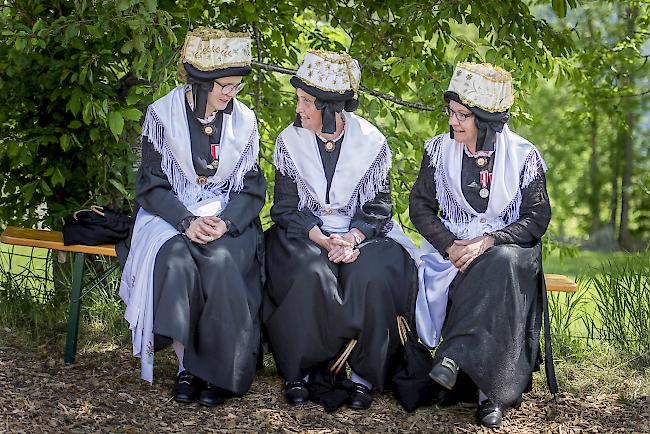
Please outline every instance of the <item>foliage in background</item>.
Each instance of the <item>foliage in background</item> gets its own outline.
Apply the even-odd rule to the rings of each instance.
[[[446,2],[430,1],[415,2],[383,1],[316,2],[256,0],[252,1],[76,0],[16,0],[5,2],[0,11],[3,36],[0,46],[0,104],[7,108],[0,117],[0,222],[32,225],[43,220],[48,227],[59,227],[62,216],[90,202],[121,205],[132,185],[135,156],[130,149],[137,146],[139,126],[146,105],[175,85],[174,74],[180,43],[189,27],[203,25],[251,32],[254,42],[253,56],[257,61],[294,68],[306,48],[346,50],[362,64],[362,87],[440,108],[441,96],[455,63],[461,60],[489,61],[513,71],[518,95],[542,78],[554,75],[569,76],[567,59],[572,45],[568,30],[555,31],[547,22],[534,16],[525,1]],[[366,92],[361,95],[361,114],[377,124],[387,137],[395,153],[393,184],[398,214],[407,209],[407,192],[417,173],[424,139],[447,129],[441,115],[407,109]],[[294,117],[293,93],[286,76],[257,69],[242,99],[256,110],[262,135],[262,165],[271,184],[273,179],[270,158],[275,137]],[[554,0],[551,5],[562,15],[573,1]]]
[[[43,220],[50,227],[60,227],[63,216],[90,203],[121,205],[128,194],[125,187],[133,181],[131,144],[138,140],[143,107],[152,101],[157,83],[168,80],[173,52],[178,40],[174,32],[178,26],[170,13],[157,7],[156,1],[55,1],[19,0],[6,2],[0,7],[0,23],[3,37],[0,46],[0,103],[4,109],[0,111],[0,222],[33,225]]]
[[[612,249],[618,248],[643,250],[650,236],[650,186],[647,138],[650,128],[650,31],[650,3],[644,0],[606,1],[586,0],[569,12],[564,20],[549,18],[555,28],[573,31],[576,48],[569,60],[573,67],[570,81],[560,76],[544,85],[527,99],[534,122],[520,127],[521,131],[543,149],[550,170],[547,174],[549,192],[552,199],[555,228],[564,239],[589,237],[589,247]]]

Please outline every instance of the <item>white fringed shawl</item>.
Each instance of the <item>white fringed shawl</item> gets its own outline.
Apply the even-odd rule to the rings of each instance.
[[[299,210],[307,208],[317,215],[324,215],[326,209],[331,209],[333,213],[344,215],[351,218],[358,207],[373,199],[383,187],[391,166],[392,154],[385,138],[381,132],[366,120],[351,113],[343,112],[347,123],[339,157],[333,177],[329,194],[330,203],[325,203],[327,184],[315,134],[309,130],[291,125],[280,134],[276,141],[274,156],[274,164],[283,175],[288,176],[296,183],[299,197]]]
[[[155,102],[148,108],[142,131],[143,138],[148,138],[155,148],[162,156],[162,168],[179,199],[187,206],[221,194],[224,190],[237,192],[242,189],[245,174],[255,166],[259,150],[259,137],[256,118],[254,112],[238,100],[233,100],[233,109],[230,115],[224,113],[223,120],[219,164],[216,173],[210,177],[205,185],[199,185],[196,181],[198,177],[193,166],[187,115],[185,108],[185,93],[188,86],[179,86]]]

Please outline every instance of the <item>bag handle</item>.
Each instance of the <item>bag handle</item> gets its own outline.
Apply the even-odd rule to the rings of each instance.
[[[330,372],[337,375],[345,364],[349,356],[357,343],[357,339],[351,339],[348,343],[345,348],[341,354],[330,368]]]
[[[95,212],[97,214],[103,217],[105,216],[104,209],[102,206],[97,205],[93,205],[88,209],[82,209],[78,210],[73,213],[73,218],[78,221],[78,213],[85,211]]]
[[[398,315],[397,318],[397,324],[399,336],[403,346],[405,344],[407,340],[408,336],[411,332],[410,326],[409,326],[408,322],[404,316]]]

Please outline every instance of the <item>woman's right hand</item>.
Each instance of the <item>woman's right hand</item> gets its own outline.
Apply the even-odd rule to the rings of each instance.
[[[223,235],[222,231],[215,227],[219,220],[218,217],[200,217],[194,220],[193,220],[189,227],[185,232],[185,235],[193,242],[200,244],[206,244],[221,237]]]

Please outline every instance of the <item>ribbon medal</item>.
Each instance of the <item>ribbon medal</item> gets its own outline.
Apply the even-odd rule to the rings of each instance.
[[[211,149],[211,153],[213,160],[208,166],[207,164],[207,168],[214,170],[218,169],[219,161],[219,144],[212,144],[210,145]]]
[[[480,183],[482,188],[481,188],[479,192],[479,196],[484,199],[488,197],[490,193],[488,188],[487,188],[492,179],[492,173],[487,170],[482,170],[480,173]]]

